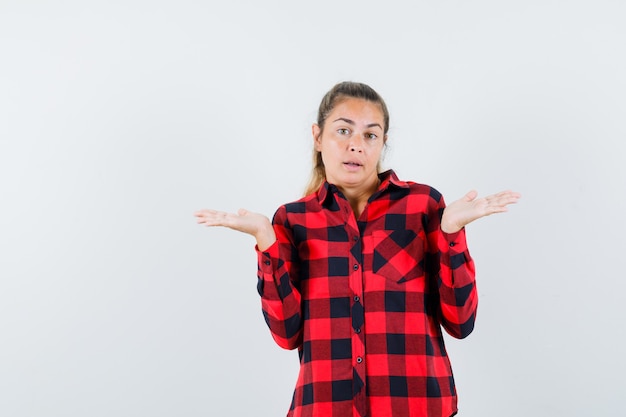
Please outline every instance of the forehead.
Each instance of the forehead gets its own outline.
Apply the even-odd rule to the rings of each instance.
[[[382,109],[378,103],[358,98],[345,98],[337,102],[330,114],[328,115],[327,120],[331,123],[335,122],[338,118],[342,118],[351,120],[358,124],[368,124],[377,123],[383,126],[384,122],[384,117]]]

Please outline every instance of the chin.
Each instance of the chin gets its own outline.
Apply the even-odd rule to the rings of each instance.
[[[356,187],[364,184],[364,179],[358,179],[350,178],[352,179],[347,179],[338,182],[334,184],[338,186],[352,187]]]

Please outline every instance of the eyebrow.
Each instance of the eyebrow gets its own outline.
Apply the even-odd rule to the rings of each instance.
[[[332,122],[343,121],[351,125],[355,125],[355,122],[351,120],[346,118],[341,117],[337,119]],[[376,127],[376,126],[380,128],[382,131],[382,126],[378,123],[371,123],[366,126],[367,128]]]

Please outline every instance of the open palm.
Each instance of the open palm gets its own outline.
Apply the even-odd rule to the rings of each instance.
[[[488,216],[495,213],[508,212],[507,205],[516,203],[521,196],[520,194],[512,191],[504,191],[491,195],[485,197],[477,198],[478,194],[474,189],[459,200],[455,201],[447,206],[444,211],[441,222],[441,227],[444,232],[449,233],[457,232],[468,224],[482,217]]]

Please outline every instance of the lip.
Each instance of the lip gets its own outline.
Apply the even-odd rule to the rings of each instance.
[[[351,171],[355,171],[361,168],[363,165],[357,161],[346,161],[342,163],[344,167]]]

